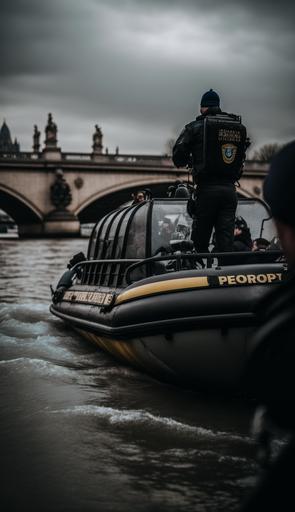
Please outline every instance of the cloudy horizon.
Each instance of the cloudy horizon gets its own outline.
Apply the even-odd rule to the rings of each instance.
[[[5,119],[13,138],[17,137],[23,151],[31,151],[33,127],[37,123],[43,145],[44,131],[49,111],[58,127],[58,142],[63,151],[90,152],[95,125],[99,124],[104,135],[103,144],[113,153],[118,145],[121,153],[164,154],[167,149],[167,140],[176,138],[183,126],[198,115],[200,99],[205,91],[212,88],[220,94],[222,110],[241,114],[252,141],[251,152],[267,143],[285,143],[294,139],[293,88],[295,75],[294,44],[294,2],[283,0],[278,4],[248,0],[238,4],[233,0],[220,3],[216,0],[184,0],[180,3],[173,0],[86,0],[53,0],[45,3],[35,0],[2,0],[0,41],[3,55],[0,88],[0,125]]]

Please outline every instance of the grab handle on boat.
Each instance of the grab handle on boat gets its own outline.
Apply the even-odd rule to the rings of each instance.
[[[278,262],[282,263],[282,261],[278,261],[283,257],[282,251],[278,250],[272,251],[248,251],[205,253],[182,253],[182,252],[166,255],[158,255],[135,262],[128,267],[126,271],[125,277],[127,285],[133,284],[130,274],[136,269],[144,265],[148,265],[152,263],[163,261],[175,261],[175,266],[172,271],[178,271],[182,270],[182,262],[187,260],[198,263],[203,260],[206,260],[206,265],[202,265],[202,268],[212,268],[215,259],[223,259],[224,263],[222,265],[230,264],[232,265],[239,264],[239,258],[243,258],[247,257],[249,260],[248,264],[252,263],[251,260],[255,263],[265,262],[273,263]],[[225,263],[227,258],[231,259],[231,263]],[[217,265],[220,269],[220,264]]]

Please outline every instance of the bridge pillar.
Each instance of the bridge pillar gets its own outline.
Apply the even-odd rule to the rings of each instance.
[[[73,213],[66,211],[53,211],[44,218],[43,222],[37,223],[18,224],[18,230],[20,238],[30,238],[71,237],[76,237],[80,236],[80,221]]]
[[[78,218],[72,213],[66,210],[55,210],[47,215],[44,220],[43,227],[43,235],[48,237],[55,236],[65,237],[70,236],[80,236],[80,223]]]

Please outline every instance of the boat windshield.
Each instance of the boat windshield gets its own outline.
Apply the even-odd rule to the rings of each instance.
[[[182,199],[166,200],[158,200],[154,199],[153,204],[151,239],[151,255],[155,255],[161,248],[173,245],[173,241],[186,240],[191,240],[192,219],[187,212],[187,201]],[[270,241],[277,236],[275,225],[265,204],[261,201],[257,199],[244,199],[240,198],[238,202],[236,216],[240,216],[244,218],[250,230],[252,240],[262,237]],[[212,249],[212,240],[214,235],[213,231],[209,248]]]
[[[90,238],[88,255],[89,259],[140,259],[155,255],[163,251],[163,249],[184,250],[190,251],[193,247],[191,241],[192,219],[187,212],[187,200],[182,198],[168,199],[155,199],[134,206],[133,205],[111,212],[98,222]],[[270,241],[277,236],[275,227],[265,203],[255,199],[239,199],[236,215],[244,218],[249,228],[252,240],[262,237]],[[212,249],[212,240],[208,250]],[[179,244],[179,242],[188,242],[188,244]]]
[[[151,235],[151,254],[154,255],[159,252],[160,248],[169,246],[172,241],[190,240],[192,222],[192,218],[188,215],[186,206],[188,201],[179,199],[180,200],[154,200],[153,203],[152,224]]]
[[[252,240],[257,238],[262,237],[270,241],[277,235],[275,226],[272,218],[270,218],[270,212],[268,212],[264,203],[258,200],[252,199],[239,199],[236,216],[240,216],[245,219],[250,230]]]

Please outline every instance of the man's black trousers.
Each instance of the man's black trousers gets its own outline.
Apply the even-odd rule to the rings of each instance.
[[[225,184],[203,184],[198,186],[196,192],[196,198],[195,221],[193,225],[192,239],[194,243],[197,252],[208,252],[208,247],[213,228],[215,228],[215,251],[220,252],[232,251],[234,235],[235,216],[237,205],[237,195],[235,185],[230,182]]]

